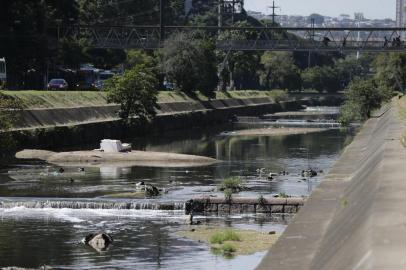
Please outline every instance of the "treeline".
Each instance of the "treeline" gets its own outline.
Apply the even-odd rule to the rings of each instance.
[[[404,95],[406,87],[406,53],[381,53],[372,58],[373,59],[370,72],[367,76],[354,77],[345,90],[346,100],[341,109],[340,122],[347,125],[355,121],[363,121],[369,118],[374,110],[378,109],[384,102],[389,102],[396,93]]]
[[[58,40],[58,34],[63,37],[63,31],[58,32],[58,26],[61,30],[66,26],[78,24],[95,25],[157,25],[159,21],[159,0],[150,1],[136,0],[131,1],[117,0],[16,0],[12,1],[0,0],[0,57],[6,57],[8,68],[8,87],[12,89],[43,89],[45,82],[45,75],[59,67],[77,69],[82,63],[93,63],[97,68],[110,69],[131,60],[130,51],[92,48],[85,39],[76,42],[66,37]],[[197,55],[193,55],[189,62],[194,62],[191,69],[204,76],[201,80],[209,80],[201,83],[206,85],[191,85],[187,82],[180,83],[180,76],[176,74],[175,83],[184,90],[193,86],[203,90],[211,87],[217,82],[224,89],[262,89],[279,88],[297,91],[307,88],[313,88],[319,91],[335,91],[345,83],[345,79],[334,80],[338,76],[332,76],[331,70],[314,68],[307,70],[308,67],[332,67],[343,56],[337,53],[314,53],[310,54],[297,52],[293,53],[231,52],[225,62],[226,52],[214,50],[215,40],[232,38],[241,40],[251,38],[257,33],[243,33],[230,31],[219,37],[203,35],[197,32],[185,34],[183,38],[193,38],[188,49],[197,49]],[[212,26],[218,24],[218,18],[216,1],[195,1],[193,8],[186,14],[183,0],[165,0],[163,22],[168,25],[183,25]],[[179,42],[180,36],[174,36],[169,39],[163,52],[146,52],[160,68],[159,80],[162,87],[165,77],[174,79],[174,70],[169,66],[172,60],[162,59],[162,55],[169,56],[176,52],[188,54],[185,50],[174,49],[174,45],[184,46]],[[243,10],[240,14],[224,15],[223,26],[262,26],[271,22],[259,21],[249,16]],[[172,59],[177,63],[183,59]],[[278,33],[283,36],[288,33]],[[208,60],[212,61],[209,65]]]

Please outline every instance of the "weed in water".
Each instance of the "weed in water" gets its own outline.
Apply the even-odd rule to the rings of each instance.
[[[233,191],[234,192],[238,192],[242,190],[243,188],[242,182],[241,182],[240,178],[236,177],[232,177],[224,179],[219,189],[222,191],[229,189]]]
[[[232,230],[225,230],[227,231],[217,233],[213,235],[210,239],[210,243],[213,244],[222,244],[227,241],[241,241],[241,237],[235,232]]]
[[[261,194],[258,199],[258,204],[262,206],[264,206],[266,204],[266,200]]]
[[[231,203],[232,199],[232,197],[233,191],[231,189],[228,189],[224,190],[224,196],[226,201],[230,203]]]

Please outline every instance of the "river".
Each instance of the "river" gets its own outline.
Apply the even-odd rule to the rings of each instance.
[[[216,188],[225,177],[238,176],[250,189],[237,196],[271,196],[282,193],[294,196],[308,196],[328,171],[343,149],[353,138],[354,130],[332,128],[322,132],[287,136],[234,136],[229,131],[269,126],[269,118],[263,117],[254,121],[216,126],[207,129],[199,128],[166,133],[139,139],[130,139],[135,149],[201,155],[217,158],[223,162],[210,166],[191,168],[107,167],[87,167],[81,172],[78,167],[64,168],[64,173],[59,173],[59,167],[33,161],[24,162],[16,161],[0,169],[0,200],[4,202],[0,209],[0,267],[7,266],[32,267],[48,266],[59,269],[254,269],[265,253],[263,252],[227,259],[212,253],[206,244],[185,239],[176,235],[177,231],[187,229],[187,219],[183,210],[183,202],[195,196],[204,195],[223,196]],[[194,218],[205,224],[256,230],[264,232],[272,231],[283,232],[292,216],[286,215],[269,216],[250,214],[225,216],[198,216]],[[106,195],[133,191],[135,182],[147,182],[165,190],[164,194],[154,199],[131,200],[134,207],[126,209],[120,205],[129,201],[105,199]],[[115,239],[114,245],[107,251],[99,253],[79,243],[85,235],[96,231],[108,231]],[[160,202],[178,202],[178,210],[170,211],[154,210],[153,205]],[[322,173],[308,181],[303,181],[300,172],[310,167]],[[267,178],[267,172],[278,172],[283,170],[290,173],[271,182]],[[292,125],[317,125],[318,121],[293,121],[289,115],[285,123]],[[331,113],[331,108],[317,108],[317,114]],[[277,125],[283,124],[284,120],[279,119]]]

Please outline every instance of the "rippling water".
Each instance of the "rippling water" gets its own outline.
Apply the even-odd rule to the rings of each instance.
[[[180,203],[197,195],[210,194],[221,196],[215,187],[227,176],[239,176],[251,190],[239,194],[243,196],[269,196],[282,192],[295,196],[308,195],[332,165],[345,145],[350,142],[352,135],[348,130],[333,129],[319,133],[276,137],[262,136],[220,136],[221,132],[249,127],[242,125],[226,125],[205,130],[197,129],[168,133],[148,138],[133,140],[135,148],[145,150],[174,152],[210,156],[224,161],[211,166],[192,168],[107,167],[87,167],[83,173],[75,167],[65,167],[65,173],[58,173],[59,167],[35,162],[18,163],[0,170],[0,196],[10,200],[27,202],[0,209],[0,266],[38,267],[46,265],[61,269],[253,269],[258,264],[264,253],[238,257],[230,260],[212,254],[208,245],[176,237],[176,231],[185,229],[187,219],[182,210],[174,211],[137,210],[133,209],[73,209],[64,201],[75,200],[80,202],[106,200],[106,196],[117,193],[133,191],[135,182],[144,181],[165,189],[166,193],[155,199],[130,201],[134,203],[160,203],[176,201]],[[196,217],[205,224],[254,229],[265,232],[270,230],[283,231],[291,216],[272,216],[242,215],[226,217]],[[99,253],[78,243],[87,234],[96,231],[108,231],[114,236],[115,243],[107,252]],[[309,181],[302,181],[299,173],[310,166],[325,173]],[[279,177],[271,184],[267,179],[267,173],[260,172],[261,167],[267,172],[289,171],[289,175]],[[52,200],[56,207],[45,204],[35,209],[26,208],[36,202]],[[263,122],[255,127],[265,127]]]

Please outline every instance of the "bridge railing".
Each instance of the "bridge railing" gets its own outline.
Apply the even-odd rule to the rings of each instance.
[[[156,26],[72,26],[64,29],[62,37],[66,37],[79,40],[83,38],[87,39],[91,46],[99,48],[116,48],[125,49],[129,48],[150,49],[157,49],[163,46],[164,40],[172,34],[188,32],[197,33],[195,38],[210,38],[216,40],[217,49],[224,50],[247,50],[251,51],[260,50],[300,51],[406,51],[405,41],[396,41],[396,38],[406,35],[406,28],[302,28],[240,27],[212,27],[167,26],[163,28]]]

